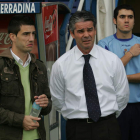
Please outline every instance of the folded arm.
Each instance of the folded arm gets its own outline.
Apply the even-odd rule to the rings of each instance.
[[[140,53],[140,44],[135,44],[135,45],[131,47],[131,48],[121,59],[124,65],[125,67],[129,61],[134,57],[138,56]]]
[[[129,61],[134,57],[138,56],[140,53],[140,44],[135,44],[135,45],[131,47],[130,51],[127,52],[121,59],[124,65],[125,67]],[[127,77],[129,82],[132,83],[140,83],[140,73],[135,73],[137,74],[127,75]]]

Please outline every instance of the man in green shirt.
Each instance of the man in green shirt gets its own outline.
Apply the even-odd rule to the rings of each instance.
[[[8,29],[9,36],[12,42],[12,46],[0,54],[0,112],[0,140],[46,140],[46,136],[43,119],[42,120],[42,115],[46,115],[50,113],[52,105],[50,91],[48,85],[47,73],[46,68],[42,61],[36,59],[35,55],[29,52],[33,49],[34,44],[35,34],[36,34],[34,22],[30,17],[22,15],[15,15],[11,20],[9,24]],[[30,112],[34,101],[42,108],[40,115],[37,117],[30,116]],[[33,122],[34,119],[37,122]]]

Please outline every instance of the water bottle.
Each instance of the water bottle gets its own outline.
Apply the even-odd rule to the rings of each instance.
[[[30,116],[37,117],[38,117],[42,108],[43,107],[41,107],[37,104],[36,104],[35,100],[32,106],[31,113],[30,111]],[[35,122],[36,122],[36,120],[32,120]]]

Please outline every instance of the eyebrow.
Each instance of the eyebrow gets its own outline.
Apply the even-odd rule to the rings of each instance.
[[[85,28],[77,30],[78,31],[83,31],[84,29]],[[93,27],[89,27],[91,28],[86,28],[89,29],[93,29]]]
[[[77,30],[78,31],[83,31],[84,29],[85,28]]]
[[[135,16],[133,15],[125,15],[121,14],[123,15],[118,15],[121,16]]]
[[[89,27],[91,28],[86,28],[89,29],[93,29],[93,27]]]
[[[32,31],[34,32],[24,32],[21,34],[28,34],[33,33],[31,34],[36,34],[36,31]]]

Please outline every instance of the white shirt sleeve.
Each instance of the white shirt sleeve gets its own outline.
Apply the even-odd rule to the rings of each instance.
[[[57,111],[61,112],[61,110],[63,106],[65,98],[64,89],[64,85],[65,85],[64,83],[63,76],[60,65],[59,65],[58,61],[56,61],[52,68],[50,79],[50,89],[52,97],[52,102]]]
[[[115,73],[113,74],[115,75],[113,80],[114,84],[114,86],[116,93],[116,98],[118,105],[118,111],[116,113],[116,117],[118,117],[121,113],[121,112],[127,105],[129,98],[129,87],[127,78],[125,70],[121,60],[117,57],[116,58],[116,66],[115,64],[113,68]]]

